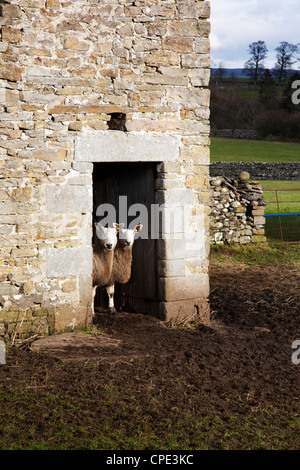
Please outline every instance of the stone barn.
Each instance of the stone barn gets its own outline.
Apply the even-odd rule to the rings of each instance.
[[[156,315],[163,320],[178,321],[208,317],[209,191],[209,85],[210,68],[209,24],[210,4],[206,0],[0,0],[1,39],[0,46],[0,254],[0,336],[25,338],[35,334],[48,334],[91,324],[93,222],[106,216],[96,210],[108,204],[116,208],[116,216],[128,224],[138,219],[144,207],[144,227],[134,245],[132,279],[125,289],[127,311]],[[100,292],[96,297],[99,307],[105,300]]]

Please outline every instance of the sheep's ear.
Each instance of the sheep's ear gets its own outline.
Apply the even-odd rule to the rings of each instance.
[[[143,226],[142,224],[138,224],[134,229],[135,232],[140,232]]]
[[[120,224],[115,223],[113,224],[117,231],[119,231],[124,227],[124,223],[120,223]]]

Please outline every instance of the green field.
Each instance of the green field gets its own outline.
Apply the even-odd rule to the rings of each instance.
[[[261,181],[263,189],[269,191],[264,191],[264,197],[265,201],[268,201],[265,212],[268,213],[277,213],[278,211],[276,193],[275,191],[270,191],[270,189],[285,189],[282,191],[278,191],[279,208],[281,213],[292,212],[300,212],[300,181],[273,181]]]
[[[288,162],[296,162],[300,161],[300,143],[259,141],[242,139],[234,139],[214,137],[211,140],[211,162],[227,161],[226,162],[238,161],[277,162],[283,161]]]
[[[264,198],[267,203],[265,210],[265,214],[275,214],[279,213],[284,214],[291,214],[300,213],[300,181],[261,181],[264,192]],[[274,240],[272,241],[280,240],[282,236],[284,241],[288,241],[291,242],[300,240],[300,215],[285,215],[280,217],[276,216],[267,216],[265,228],[267,237],[269,241]],[[264,191],[267,189],[278,189],[276,197],[276,191]],[[285,189],[280,192],[279,189]],[[277,204],[277,197],[279,202]]]
[[[211,161],[216,162],[220,161],[229,162],[239,161],[244,162],[252,161],[261,162],[295,162],[300,161],[300,144],[287,142],[277,142],[259,141],[239,139],[217,138],[211,138]],[[300,181],[266,181],[262,180],[261,182],[263,189],[277,189],[282,188],[286,190],[278,191],[279,209],[275,191],[264,191],[264,198],[267,203],[265,210],[265,214],[290,213],[300,213]],[[274,216],[267,216],[265,228],[268,240],[278,241],[283,237],[284,241],[296,241],[300,240],[300,215],[289,215],[280,217]],[[285,189],[293,189],[288,191]]]

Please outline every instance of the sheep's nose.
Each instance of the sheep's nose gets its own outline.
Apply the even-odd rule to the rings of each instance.
[[[127,241],[125,243],[126,246],[130,246],[131,244],[131,242]]]
[[[110,244],[106,244],[107,249],[112,249],[112,246],[114,245]]]

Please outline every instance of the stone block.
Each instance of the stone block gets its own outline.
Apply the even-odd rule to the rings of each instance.
[[[210,93],[209,89],[186,88],[176,87],[177,88],[170,89],[167,94],[169,102],[174,102],[182,106],[187,109],[191,109],[195,110],[198,106],[202,106],[209,107]]]
[[[126,133],[120,131],[100,132],[97,136],[92,135],[76,137],[75,144],[75,161],[90,162],[129,161],[130,159],[128,140]]]
[[[171,260],[180,259],[184,257],[185,255],[185,246],[183,240],[179,239],[173,239],[159,239],[157,242],[157,250],[158,258],[164,260]]]
[[[209,304],[206,299],[196,299],[183,300],[168,302],[160,302],[159,307],[159,317],[162,321],[169,322],[173,324],[193,322],[197,322],[208,323],[210,320],[210,309]]]
[[[57,213],[69,213],[78,212],[85,213],[92,212],[92,190],[91,186],[87,187],[79,185],[46,185],[46,200],[47,206],[49,211]]]
[[[62,161],[65,159],[66,155],[66,150],[62,149],[51,149],[41,148],[35,150],[31,152],[27,151],[19,155],[22,156],[20,157],[34,159],[50,162],[57,162]]]
[[[158,275],[162,277],[173,277],[182,276],[182,275],[185,271],[185,260],[183,259],[178,259],[174,260],[170,259],[171,260],[158,260]]]
[[[71,122],[68,127],[68,130],[73,131],[81,131],[83,126],[83,125],[82,121],[78,120],[77,121]]]
[[[66,49],[78,51],[88,51],[89,47],[89,43],[84,41],[79,40],[77,37],[66,37],[64,43],[64,48]]]
[[[179,64],[179,56],[177,53],[173,52],[169,52],[163,51],[165,52],[153,52],[145,55],[144,58],[146,65],[151,66],[157,67],[162,66],[178,66]]]
[[[1,4],[0,7],[0,17],[2,17],[6,19],[6,20],[11,19],[11,20],[14,19],[19,18],[21,15],[21,9],[17,5],[13,5],[6,3],[8,4]]]
[[[1,284],[0,282],[0,297],[5,296],[10,296],[17,295],[19,292],[19,288],[14,285],[2,282]]]
[[[185,18],[209,18],[210,16],[210,2],[206,1],[199,1],[195,2],[179,2],[178,4],[178,8],[179,14]]]
[[[187,68],[209,68],[210,66],[210,55],[208,54],[188,54],[188,53],[182,55],[182,67]]]
[[[209,38],[200,38],[196,37],[194,41],[195,41],[195,52],[197,53],[206,54],[210,53],[210,43]]]
[[[261,216],[255,216],[253,217],[254,221],[254,225],[264,225],[265,223],[265,217]]]
[[[68,279],[62,282],[61,284],[61,288],[62,292],[66,293],[70,293],[74,292],[77,288],[77,283],[76,279],[72,278],[74,279]]]
[[[19,29],[8,26],[3,26],[2,29],[2,41],[7,41],[13,43],[18,43],[20,42],[22,38],[22,34],[20,30]]]
[[[190,69],[188,72],[188,76],[190,79],[192,87],[193,86],[208,86],[210,81],[210,69],[200,69],[196,68],[194,69]]]
[[[203,273],[203,274],[180,276],[182,277],[171,277],[159,278],[158,286],[159,298],[163,301],[174,301],[198,298],[206,298],[209,294],[209,280],[208,275]]]
[[[210,23],[204,20],[198,19],[180,19],[182,20],[171,21],[168,31],[168,34],[173,35],[188,37],[208,37],[210,32]]]
[[[0,79],[8,80],[9,81],[17,82],[21,81],[23,70],[24,69],[12,63],[8,63],[10,64],[0,66]]]
[[[147,162],[152,161],[156,162],[178,160],[179,156],[179,141],[177,137],[166,135],[157,135],[142,133],[125,133],[121,131],[105,131],[95,135],[77,136],[75,142],[75,161],[82,162],[134,162],[142,161]]]
[[[92,299],[92,276],[90,275],[80,275],[79,278],[79,299],[81,304],[84,305],[91,305]]]
[[[179,157],[179,141],[177,137],[166,135],[152,135],[141,133],[143,134],[129,134],[128,139],[129,139],[130,157],[130,161],[176,161]]]
[[[7,106],[11,106],[16,105],[19,101],[19,91],[15,90],[12,90],[4,88],[0,88],[0,103],[5,105]]]
[[[91,275],[92,271],[92,247],[79,247],[77,248],[53,248],[46,250],[47,266],[47,276],[50,278],[63,278],[84,275]]]
[[[252,216],[263,216],[265,212],[264,209],[265,208],[262,208],[258,209],[253,209],[252,212]]]
[[[192,38],[168,36],[162,39],[162,49],[173,51],[181,53],[186,52],[193,52],[194,43],[193,38]]]
[[[72,331],[76,328],[83,328],[91,325],[92,321],[92,317],[91,312],[89,307],[83,306],[78,306],[74,307],[69,307],[53,309],[49,310],[48,316],[52,316],[54,325],[53,324],[54,333],[57,333],[65,331]]]
[[[5,201],[1,201],[0,204],[0,215],[11,215],[16,214],[17,210],[17,203],[15,202]]]
[[[74,170],[75,170],[81,173],[85,173],[92,174],[93,170],[93,165],[92,163],[80,162],[73,162],[72,166]]]
[[[193,205],[194,201],[194,195],[192,189],[172,189],[164,191],[157,191],[156,198],[156,202],[159,204],[163,204],[166,206],[172,206],[170,207],[178,206]]]

